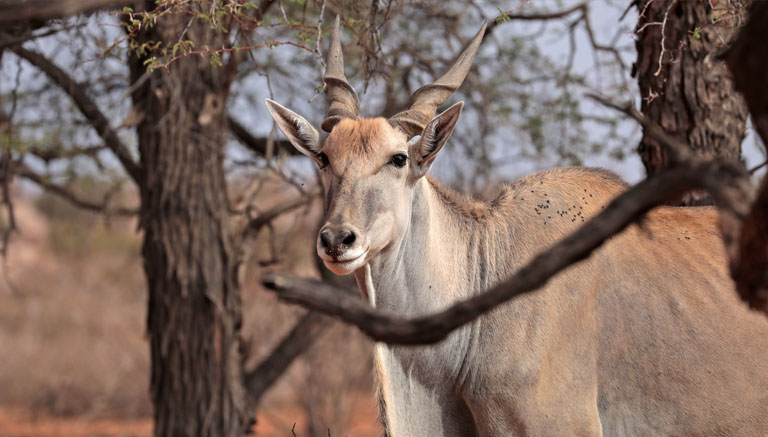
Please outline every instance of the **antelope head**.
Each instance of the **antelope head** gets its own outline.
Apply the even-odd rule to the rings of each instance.
[[[428,171],[438,152],[450,136],[458,120],[463,104],[459,102],[435,117],[436,110],[462,83],[470,68],[485,31],[485,24],[448,71],[433,83],[419,88],[412,96],[408,109],[389,118],[358,118],[359,100],[357,94],[344,75],[342,54],[339,39],[339,19],[337,15],[324,79],[330,107],[320,127],[329,134],[324,142],[315,128],[301,116],[271,100],[266,100],[267,109],[289,141],[301,152],[314,160],[322,171],[325,194],[325,222],[319,232],[316,245],[318,254],[330,270],[339,275],[348,274],[363,266],[377,254],[397,241],[406,231],[410,218],[414,186]]]

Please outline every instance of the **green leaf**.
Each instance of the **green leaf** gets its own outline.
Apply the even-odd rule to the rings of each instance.
[[[212,65],[216,67],[221,67],[223,64],[221,58],[219,54],[215,52],[211,52],[213,53],[210,53],[210,60],[209,60],[211,64]]]

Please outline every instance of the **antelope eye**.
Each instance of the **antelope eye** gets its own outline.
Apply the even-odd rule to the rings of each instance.
[[[399,153],[394,155],[390,158],[390,163],[394,165],[399,168],[403,167],[406,164],[407,160],[407,156],[404,154]]]
[[[325,153],[321,152],[316,155],[321,164],[319,168],[323,169],[329,165],[329,161],[327,156]]]

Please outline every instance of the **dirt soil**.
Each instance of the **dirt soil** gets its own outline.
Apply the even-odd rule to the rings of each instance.
[[[0,407],[0,437],[152,437],[152,418],[124,419],[106,419],[102,418],[92,419],[80,417],[55,417],[32,413],[26,409],[15,407]],[[266,437],[293,437],[291,430],[295,425],[294,433],[298,437],[302,437],[302,431],[305,427],[306,420],[302,407],[287,407],[285,408],[270,408],[260,412],[254,435]],[[359,403],[350,421],[345,428],[344,436],[355,437],[377,437],[381,435],[381,429],[377,421],[375,412],[370,402]],[[330,435],[334,437],[343,437],[335,434],[330,429]]]

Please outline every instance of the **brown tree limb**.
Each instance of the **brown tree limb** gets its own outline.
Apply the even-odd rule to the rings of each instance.
[[[16,54],[41,70],[68,95],[72,98],[77,107],[104,141],[106,146],[114,153],[128,174],[136,182],[140,176],[140,166],[131,155],[127,147],[122,143],[104,115],[93,100],[89,97],[84,87],[51,61],[39,53],[17,46],[10,49]]]
[[[756,129],[763,141],[763,145],[768,145],[768,89],[765,85],[765,78],[768,73],[768,60],[764,55],[764,46],[768,33],[768,2],[756,1],[750,6],[749,20],[730,47],[723,56],[733,76],[735,88],[741,92],[746,101]],[[738,260],[733,274],[739,294],[751,307],[759,309],[768,315],[768,175],[763,179],[757,198],[743,224],[737,255]]]
[[[261,363],[245,375],[245,384],[251,406],[256,407],[265,393],[286,370],[294,360],[308,349],[331,324],[332,319],[319,313],[311,311],[304,315],[293,328]]]
[[[15,170],[15,174],[36,184],[45,190],[67,201],[77,207],[86,210],[110,215],[125,216],[136,216],[139,208],[111,207],[108,202],[99,203],[83,199],[70,189],[60,185],[55,184],[46,178],[38,174],[25,166],[20,166]]]
[[[25,32],[19,36],[12,36],[5,33],[0,33],[0,50],[9,47],[21,44],[27,41],[52,35],[62,31],[68,30],[77,26],[64,26],[56,28],[51,27],[39,33]],[[1,10],[0,14],[2,14]]]
[[[33,146],[26,150],[26,152],[40,159],[46,163],[61,159],[67,159],[84,156],[90,157],[92,158],[96,156],[102,151],[106,149],[106,146],[102,145],[95,146],[77,147],[78,146],[64,148],[56,147],[47,147]]]
[[[56,18],[63,18],[82,13],[103,9],[116,8],[134,5],[136,0],[0,0],[0,28],[13,26],[25,21],[34,20],[44,21]]]
[[[740,238],[744,221],[748,215],[754,196],[754,189],[749,181],[748,173],[739,170],[729,178],[718,183],[714,180],[708,180],[707,188],[720,212],[719,225],[729,262],[731,273],[735,272],[738,264]],[[588,94],[588,97],[606,106],[624,113],[634,119],[644,127],[646,134],[664,148],[670,166],[684,166],[703,158],[695,158],[690,148],[683,142],[669,135],[657,124],[641,114],[632,104],[621,106],[615,104],[598,95]]]
[[[719,226],[729,262],[730,270],[734,274],[739,263],[740,239],[744,222],[749,213],[750,207],[754,198],[754,189],[751,184],[747,173],[740,171],[735,173],[727,180],[719,181],[709,179],[706,188],[719,210]],[[670,166],[685,166],[698,160],[687,145],[681,141],[667,134],[659,125],[645,117],[631,104],[620,106],[594,94],[590,94],[586,96],[606,106],[624,113],[642,125],[647,135],[663,147]]]
[[[590,98],[607,107],[623,113],[636,121],[643,126],[643,128],[649,130],[651,135],[665,147],[671,162],[677,164],[690,159],[693,155],[687,144],[675,138],[670,136],[657,124],[643,116],[631,103],[621,106],[616,104],[597,94],[587,94],[586,97]]]
[[[317,193],[307,193],[307,194],[291,199],[275,206],[259,214],[247,223],[243,232],[243,239],[258,232],[264,226],[270,223],[281,215],[295,209],[308,204],[317,197]]]
[[[745,220],[742,230],[739,248],[739,256],[737,265],[733,274],[739,294],[752,308],[759,309],[768,315],[768,176],[763,179],[759,193],[750,213]]]
[[[440,341],[455,329],[519,295],[533,291],[544,285],[557,273],[587,257],[610,237],[620,232],[655,206],[680,196],[689,190],[711,187],[744,177],[744,170],[737,165],[729,162],[692,159],[690,165],[667,168],[652,177],[641,182],[615,199],[599,214],[573,233],[537,256],[512,276],[490,289],[434,315],[410,319],[395,316],[374,308],[359,299],[350,298],[338,289],[320,282],[276,273],[266,273],[262,279],[265,286],[276,292],[280,298],[339,318],[358,327],[374,340],[397,344],[426,344]]]
[[[240,123],[231,116],[227,119],[229,130],[238,141],[249,150],[261,157],[266,157],[269,139],[264,137],[257,137],[253,135]],[[299,153],[288,140],[278,140],[274,140],[275,151],[280,150],[290,155],[296,155]]]

